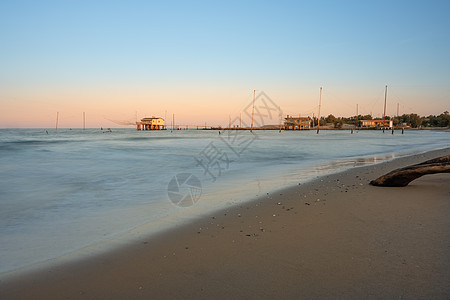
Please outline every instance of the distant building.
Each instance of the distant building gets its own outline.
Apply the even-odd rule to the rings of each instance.
[[[393,121],[391,120],[373,119],[371,120],[360,120],[359,125],[363,128],[392,128],[393,126]]]
[[[165,124],[164,123],[164,119],[159,117],[154,117],[154,116],[150,118],[142,118],[140,122],[136,122],[137,128],[137,130],[165,130],[166,128]]]
[[[311,118],[309,117],[294,117],[287,115],[286,119],[285,117],[284,128],[286,130],[309,130],[311,127]]]

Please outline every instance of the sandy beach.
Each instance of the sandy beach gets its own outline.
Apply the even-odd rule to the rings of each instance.
[[[0,283],[0,299],[271,299],[334,299],[338,298],[379,299],[449,299],[450,292],[450,174],[427,175],[402,188],[389,188],[369,186],[370,181],[394,169],[449,154],[449,148],[364,167],[353,168],[344,172],[318,178],[310,182],[263,195],[251,202],[213,214],[185,226],[151,239],[143,239],[114,251],[87,259],[18,276],[6,276]]]

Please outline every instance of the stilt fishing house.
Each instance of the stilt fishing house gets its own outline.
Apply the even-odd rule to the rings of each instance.
[[[286,130],[309,130],[311,127],[311,118],[309,117],[294,117],[287,115],[286,119],[285,117],[284,128]]]
[[[136,122],[137,128],[137,130],[164,130],[166,129],[166,125],[164,123],[164,119],[159,117],[156,117],[152,116],[151,118],[142,118],[140,122]]]

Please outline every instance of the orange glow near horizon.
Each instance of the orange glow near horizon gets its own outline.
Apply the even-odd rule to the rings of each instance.
[[[86,89],[75,93],[62,90],[50,92],[39,90],[10,97],[2,101],[2,108],[0,112],[0,128],[55,128],[56,114],[59,111],[59,128],[82,128],[82,114],[86,112],[86,128],[106,127],[133,127],[119,125],[118,123],[132,123],[144,117],[155,116],[166,118],[166,125],[171,123],[172,113],[176,118],[175,123],[190,126],[202,125],[206,122],[208,126],[227,126],[229,116],[236,118],[248,104],[252,102],[252,90],[241,88],[229,88],[222,90],[217,87],[195,89],[189,86],[181,86],[175,91],[162,88],[153,90],[122,88],[117,87],[105,93],[100,89]],[[348,93],[342,90],[329,88],[325,86],[323,90],[322,105],[322,117],[331,114],[338,116],[355,116],[356,103],[359,103],[359,115],[371,114],[375,117],[381,116],[383,107],[383,89],[370,91],[366,94],[363,90]],[[317,116],[317,112],[319,89],[305,88],[294,90],[272,88],[268,91],[263,91],[283,110],[283,115]],[[391,94],[393,99],[388,99],[388,115],[395,115],[398,101],[400,104],[400,114],[409,113],[417,113],[421,115],[439,114],[446,110],[444,96],[440,101],[436,101],[432,111],[421,99],[421,95],[410,94],[406,91],[395,89]],[[109,120],[120,121],[115,123]]]

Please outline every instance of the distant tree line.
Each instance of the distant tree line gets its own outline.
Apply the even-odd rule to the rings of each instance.
[[[426,127],[450,127],[450,115],[448,111],[446,111],[438,116],[430,115],[426,117],[422,117],[422,125]]]
[[[394,117],[388,116],[385,117],[386,120],[393,120],[394,126],[403,125],[409,126],[413,128],[417,128],[421,126],[426,127],[450,127],[450,115],[448,111],[446,111],[437,116],[433,115],[426,116],[420,116],[414,113],[408,114],[404,114],[398,117]],[[366,115],[361,115],[349,117],[336,117],[331,114],[326,117],[321,117],[320,122],[320,126],[325,126],[329,124],[333,124],[335,128],[342,128],[344,124],[354,125],[361,120],[370,120],[374,118],[370,114]],[[313,120],[314,124],[317,125],[317,120],[316,116]]]

